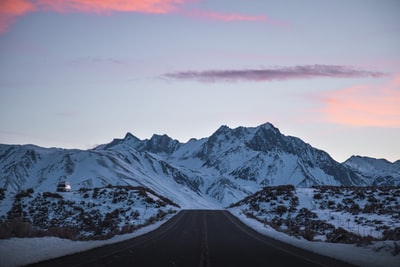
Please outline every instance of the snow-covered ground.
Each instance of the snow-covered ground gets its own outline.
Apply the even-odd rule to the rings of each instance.
[[[296,188],[292,186],[280,186],[278,187],[267,187],[239,202],[232,205],[229,211],[251,227],[261,233],[294,245],[325,255],[340,259],[362,267],[400,267],[400,244],[399,240],[400,220],[399,208],[400,198],[400,188],[396,187],[337,187],[331,186],[312,188]]]
[[[145,234],[156,229],[173,216],[170,214],[163,220],[137,230],[133,233],[115,236],[107,240],[87,241],[74,241],[67,239],[63,239],[55,237],[25,238],[0,239],[0,267],[14,267],[21,266],[54,258],[72,254],[98,247],[118,242]]]
[[[111,239],[98,241],[74,241],[53,237],[31,238],[13,238],[0,240],[0,267],[15,267],[79,252],[108,244],[114,243],[138,236],[149,232],[156,229],[174,215],[168,215],[164,220],[140,229],[133,233],[115,236]],[[374,246],[362,247],[357,247],[352,244],[335,244],[324,242],[311,242],[304,239],[295,238],[275,230],[243,215],[239,209],[231,209],[230,211],[248,226],[256,230],[260,233],[305,249],[313,251],[320,254],[329,256],[349,262],[358,266],[367,267],[398,267],[400,263],[400,255],[393,256],[388,248],[393,246],[393,242],[388,241],[374,242]],[[21,253],[23,253],[24,257],[20,257]]]
[[[274,229],[246,216],[238,209],[229,210],[244,223],[258,232],[293,245],[319,254],[328,256],[348,262],[361,267],[396,267],[400,266],[400,254],[393,256],[392,254],[393,241],[385,241],[373,242],[373,245],[362,247],[358,247],[354,244],[344,244],[323,242],[309,241],[302,238],[300,239],[275,230]]]
[[[400,220],[399,208],[400,198],[400,187],[335,187],[297,188],[290,186],[279,187],[267,187],[231,206],[228,210],[246,224],[261,233],[320,254],[330,256],[363,267],[400,267],[400,244],[399,240]],[[59,225],[72,227],[76,223],[80,223],[79,216],[70,221],[62,219],[64,213],[77,206],[86,207],[86,213],[96,212],[99,223],[107,222],[108,214],[114,214],[117,209],[118,214],[108,226],[114,226],[115,236],[104,240],[75,241],[53,237],[41,237],[0,239],[0,267],[16,267],[82,251],[135,237],[153,230],[174,215],[166,211],[172,208],[176,211],[180,210],[154,192],[138,188],[117,186],[104,188],[88,189],[66,193],[61,196],[44,192],[20,193],[19,197],[3,197],[0,207],[0,218],[6,220],[7,210],[23,207],[20,211],[37,227],[44,223],[36,212],[46,206],[49,221],[53,223],[55,218],[64,223]],[[166,210],[165,216],[159,221],[149,220],[150,225],[137,229],[132,233],[123,234],[118,229],[126,224],[139,224],[157,215],[159,210]],[[120,208],[131,206],[137,211],[138,216],[131,215]],[[188,202],[183,208],[191,207],[196,208],[199,204]],[[210,208],[217,208],[215,202],[210,202]],[[89,232],[82,237],[90,236],[97,237]],[[338,234],[337,229],[343,229]],[[204,205],[208,200],[204,199]],[[53,211],[57,211],[57,217]]]
[[[168,213],[175,213],[180,207],[168,199],[144,187],[122,186],[110,186],[92,189],[86,188],[71,192],[58,193],[46,192],[37,192],[32,189],[20,192],[14,196],[10,195],[0,202],[4,206],[0,207],[0,238],[17,237],[28,237],[55,236],[74,240],[107,239],[118,234],[130,233],[146,225],[159,220]]]

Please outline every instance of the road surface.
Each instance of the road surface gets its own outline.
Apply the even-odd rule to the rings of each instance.
[[[180,212],[170,220],[154,231],[138,237],[118,243],[63,257],[29,266],[138,266],[142,267],[149,266],[174,266],[195,267],[244,266],[249,267],[264,266],[294,266],[298,267],[329,266],[352,266],[352,265],[306,251],[264,236],[245,225],[227,211],[217,210],[185,210]]]

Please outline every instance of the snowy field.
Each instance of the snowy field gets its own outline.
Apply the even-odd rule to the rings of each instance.
[[[96,241],[74,241],[52,237],[32,238],[13,238],[0,240],[0,267],[15,267],[79,252],[108,244],[114,243],[144,234],[156,229],[174,215],[169,215],[164,221],[160,221],[154,224],[140,229],[133,233],[116,236],[108,240]],[[323,242],[313,242],[289,236],[283,233],[277,231],[243,215],[239,210],[231,210],[240,220],[260,233],[305,249],[313,251],[320,254],[329,256],[349,262],[362,267],[398,267],[400,262],[400,255],[392,256],[391,252],[387,248],[393,245],[390,241],[374,242],[374,246],[364,247],[357,247],[352,244],[335,244]],[[20,257],[21,253],[25,256]]]
[[[342,260],[361,267],[400,267],[400,258],[398,237],[400,226],[399,212],[400,188],[341,187],[299,188],[291,186],[267,187],[231,206],[228,210],[246,224],[260,233],[305,249]],[[92,190],[83,190],[73,193],[63,194],[63,199],[54,194],[38,192],[21,194],[14,202],[7,198],[3,199],[0,208],[1,218],[6,219],[7,210],[13,211],[15,207],[24,207],[22,212],[37,226],[45,221],[35,212],[47,206],[48,222],[61,221],[70,225],[75,224],[85,226],[78,220],[66,220],[63,216],[78,203],[86,208],[87,213],[100,214],[89,221],[97,218],[96,224],[103,224],[108,221],[107,214],[113,214],[118,210],[118,216],[102,231],[107,237],[110,233],[107,229],[111,227],[118,234],[103,240],[89,240],[90,232],[84,231],[83,240],[77,241],[55,237],[40,237],[0,239],[0,267],[15,267],[79,252],[135,237],[156,229],[174,215],[167,213],[159,220],[150,220],[161,210],[168,211],[172,206],[176,212],[180,209],[163,202],[168,199],[162,199],[154,193],[133,187],[108,187]],[[126,224],[139,224],[147,220],[152,224],[136,229],[133,233],[124,233],[118,229]],[[127,207],[134,206],[140,216],[131,216],[131,211],[121,210],[121,207]],[[338,240],[337,229],[343,229],[339,236]]]
[[[167,199],[148,189],[141,187],[123,186],[108,186],[103,188],[85,189],[85,188],[72,192],[59,193],[43,192],[37,192],[33,190],[22,191],[15,195],[0,198],[0,247],[0,266],[20,266],[66,255],[117,242],[143,234],[153,230],[170,218],[179,210],[179,206]],[[18,218],[22,217],[27,221],[21,221],[17,219],[7,219],[14,216]]]
[[[109,244],[115,243],[142,235],[156,229],[173,216],[170,213],[163,221],[159,221],[151,225],[139,229],[133,233],[115,236],[107,240],[87,241],[74,241],[67,239],[63,239],[55,237],[27,238],[22,238],[0,239],[0,267],[14,267],[21,266],[54,258],[72,254]]]
[[[362,267],[400,267],[400,244],[398,237],[400,226],[399,212],[400,194],[400,189],[396,187],[341,187],[295,188],[291,186],[281,186],[279,187],[267,187],[239,202],[232,205],[229,211],[249,226],[261,233],[283,241],[323,255],[331,256]]]
[[[237,210],[229,210],[244,223],[258,232],[265,235],[293,245],[319,254],[328,256],[348,262],[361,267],[400,267],[400,255],[394,256],[391,253],[393,245],[393,241],[382,241],[376,242],[372,245],[367,247],[358,247],[353,244],[343,244],[322,242],[308,241],[304,239],[300,239],[275,230],[255,220],[249,218],[236,209]]]

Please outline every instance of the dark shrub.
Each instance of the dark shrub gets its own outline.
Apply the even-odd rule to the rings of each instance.
[[[48,192],[43,192],[43,197],[47,197],[52,198],[62,199],[63,198],[60,194],[56,193]]]
[[[275,208],[275,212],[281,216],[282,215],[288,211],[286,210],[288,210],[286,206],[280,205],[279,205]]]
[[[322,194],[320,193],[315,193],[313,197],[315,199],[322,199]]]
[[[400,240],[400,227],[396,227],[395,229],[387,229],[383,231],[383,239],[386,240],[396,240],[394,241]]]

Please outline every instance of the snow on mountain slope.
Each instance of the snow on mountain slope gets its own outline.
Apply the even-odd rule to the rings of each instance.
[[[42,148],[30,145],[20,146],[0,145],[0,187],[13,191],[30,188],[46,191],[53,191],[59,181],[68,180],[74,189],[85,187],[99,187],[109,185],[131,185],[145,186],[171,199],[185,208],[226,206],[241,199],[265,186],[291,184],[297,187],[309,187],[313,185],[368,185],[375,182],[360,173],[354,165],[341,164],[333,160],[328,153],[315,148],[298,138],[284,135],[269,122],[257,127],[240,127],[233,129],[223,125],[208,138],[192,139],[184,144],[165,135],[154,135],[149,139],[141,140],[129,133],[122,139],[115,139],[110,143],[101,145],[92,150],[72,150],[52,148]],[[384,173],[383,169],[376,168],[376,173]],[[383,180],[378,184],[383,184],[391,181]]]
[[[283,135],[271,124],[267,123],[259,126],[250,128],[240,127],[232,129],[224,125],[208,138],[199,140],[193,140],[189,143],[180,145],[175,151],[167,156],[168,161],[181,166],[183,171],[194,168],[201,173],[203,178],[202,191],[212,196],[225,205],[238,200],[242,197],[254,192],[267,185],[292,184],[299,187],[308,187],[315,184],[324,185],[354,185],[363,182],[355,174],[336,162],[325,152],[314,148],[297,138]]]
[[[353,171],[361,178],[365,180],[367,184],[374,185],[400,185],[400,160],[393,163],[390,162],[385,159],[378,159],[367,157],[353,156],[346,160],[343,164],[347,167]]]
[[[66,180],[70,182],[73,189],[100,187],[110,184],[115,185],[125,185],[144,186],[152,189],[178,202],[183,207],[187,207],[188,202],[192,207],[202,207],[211,205],[197,191],[196,185],[177,169],[153,155],[148,153],[141,153],[131,148],[119,146],[120,150],[103,150],[99,149],[83,151],[79,150],[47,149],[30,146],[13,146],[1,145],[1,153],[0,186],[10,191],[17,191],[30,188],[41,191],[55,191],[58,182]]]

